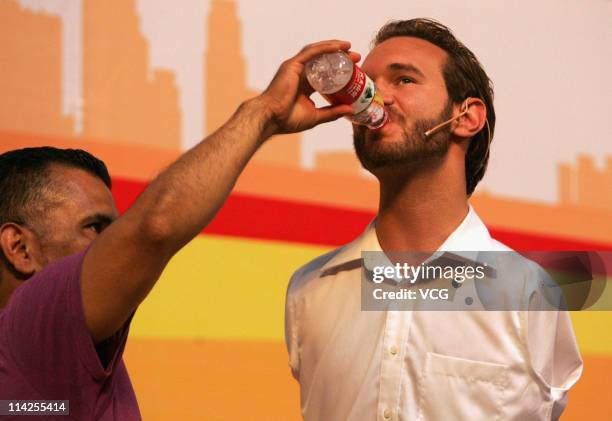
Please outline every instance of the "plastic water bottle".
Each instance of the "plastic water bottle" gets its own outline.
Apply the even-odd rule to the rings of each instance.
[[[387,114],[384,107],[384,101],[377,91],[373,81],[355,64],[345,52],[340,51],[321,55],[309,61],[306,65],[306,76],[311,86],[332,104],[349,104],[353,106],[354,114],[347,118],[353,122],[374,129],[382,127],[387,121]]]

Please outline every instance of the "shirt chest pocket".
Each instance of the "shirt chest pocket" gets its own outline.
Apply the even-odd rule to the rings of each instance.
[[[503,408],[505,391],[508,386],[508,366],[500,364],[464,359],[428,352],[426,356],[424,369],[419,386],[419,419],[426,421],[451,421],[456,420],[485,421],[503,420]]]

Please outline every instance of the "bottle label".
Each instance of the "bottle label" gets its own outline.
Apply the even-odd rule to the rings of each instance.
[[[366,109],[347,118],[354,123],[364,125],[374,129],[382,127],[387,121],[388,116],[384,108],[384,100],[377,91],[375,96]]]
[[[375,86],[372,80],[356,65],[354,65],[354,70],[351,78],[344,88],[332,94],[324,95],[328,101],[334,104],[351,104],[355,114],[359,113],[367,108],[372,101],[376,92]]]

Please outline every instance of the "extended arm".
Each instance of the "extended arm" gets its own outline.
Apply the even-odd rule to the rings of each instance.
[[[228,196],[242,170],[261,144],[275,134],[303,131],[324,122],[331,121],[351,112],[351,106],[345,105],[317,109],[309,98],[312,93],[303,76],[304,63],[322,53],[349,49],[350,43],[342,41],[326,41],[305,47],[299,54],[283,63],[273,80],[264,93],[242,104],[228,121],[218,130],[182,156],[150,184],[130,209],[109,227],[94,241],[85,258],[82,271],[82,293],[86,321],[92,337],[98,342],[114,334],[148,294],[171,257],[202,230],[214,217]],[[358,60],[357,53],[350,53],[354,61]]]

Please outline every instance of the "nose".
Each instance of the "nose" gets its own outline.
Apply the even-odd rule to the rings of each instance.
[[[377,91],[382,98],[384,102],[384,105],[387,106],[393,104],[394,100],[394,98],[392,94],[391,95],[392,90],[387,87],[383,82],[379,80],[379,81],[375,82],[375,84]]]

